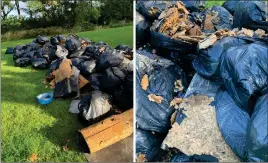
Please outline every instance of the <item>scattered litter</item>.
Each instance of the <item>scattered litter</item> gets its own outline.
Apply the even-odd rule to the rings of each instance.
[[[136,158],[136,162],[146,162],[145,154],[138,154]]]
[[[38,154],[35,153],[31,155],[29,159],[31,162],[36,162],[38,158]]]
[[[147,89],[149,85],[149,79],[147,74],[146,74],[142,77],[141,84],[143,90],[147,90]]]
[[[78,114],[80,112],[78,108],[78,105],[81,100],[72,100],[71,104],[70,105],[69,112],[76,114]]]
[[[184,100],[181,98],[179,98],[175,97],[170,103],[170,107],[175,107],[173,108],[178,109],[179,108],[179,104]]]
[[[46,105],[52,102],[53,98],[53,92],[47,92],[49,93],[44,93],[37,96],[36,95],[37,101],[40,103],[38,104]]]
[[[163,99],[163,97],[152,94],[149,94],[148,97],[149,100],[153,102],[155,102],[159,104],[161,104]]]
[[[177,92],[185,90],[184,89],[183,85],[181,80],[178,80],[174,82],[175,89],[174,92]]]

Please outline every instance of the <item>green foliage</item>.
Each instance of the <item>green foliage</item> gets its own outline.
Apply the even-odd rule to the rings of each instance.
[[[21,21],[19,21],[17,17],[13,16],[11,17],[9,17],[5,19],[1,22],[1,31],[2,33],[6,33],[8,31],[14,30],[18,30],[21,25]]]
[[[18,30],[27,30],[31,29],[40,28],[61,27],[67,29],[73,29],[81,31],[92,30],[96,27],[100,25],[104,26],[112,26],[116,24],[116,26],[122,26],[122,23],[118,23],[114,23],[114,21],[133,21],[133,9],[132,0],[80,0],[55,0],[51,1],[47,0],[38,0],[34,1],[26,1],[27,5],[27,9],[21,9],[30,16],[23,19],[18,20],[21,24],[14,24],[14,26],[10,25],[10,23],[6,23],[3,31],[2,27],[2,34],[5,34],[7,32],[12,32]]]
[[[8,15],[15,7],[15,5],[10,2],[12,1],[8,0],[1,0],[1,19],[4,20],[6,19]]]
[[[213,6],[213,5],[222,6],[222,5],[225,1],[220,0],[218,1],[206,1],[206,7],[209,8]]]
[[[1,41],[5,41],[14,40],[22,39],[33,38],[37,36],[38,35],[56,35],[60,33],[67,33],[72,30],[65,29],[60,27],[50,27],[48,28],[41,28],[26,30],[18,31],[8,32],[2,35]]]

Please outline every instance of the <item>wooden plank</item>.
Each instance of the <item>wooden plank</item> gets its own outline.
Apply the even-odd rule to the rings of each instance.
[[[130,136],[118,142],[103,149],[92,154],[85,153],[86,159],[87,157],[88,162],[133,162],[133,135]]]
[[[96,124],[90,126],[79,131],[85,140],[86,143],[89,148],[91,154],[98,151],[115,143],[129,136],[133,133],[133,109],[131,109],[120,114],[112,116]]]

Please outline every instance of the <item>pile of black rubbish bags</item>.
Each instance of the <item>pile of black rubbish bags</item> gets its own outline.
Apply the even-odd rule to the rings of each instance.
[[[44,36],[38,36],[29,44],[16,46],[13,50],[13,58],[15,66],[22,67],[29,65],[37,69],[48,69],[44,83],[49,82],[50,88],[54,90],[54,98],[69,98],[78,99],[70,106],[78,108],[79,117],[84,123],[91,124],[112,114],[124,111],[133,107],[133,52],[131,47],[126,45],[119,45],[115,48],[110,47],[107,43],[103,42],[96,43],[86,38],[80,38],[76,35],[71,34],[66,37],[61,35],[54,36],[49,39]]]
[[[140,161],[170,161],[174,162],[207,161],[219,161],[215,157],[208,155],[199,155],[187,156],[175,148],[164,149],[160,147],[171,126],[170,118],[176,109],[169,104],[174,97],[186,98],[192,95],[207,95],[214,98],[213,104],[216,109],[216,116],[219,128],[226,142],[241,161],[268,161],[268,34],[268,20],[267,5],[265,1],[227,1],[221,6],[214,6],[205,10],[205,1],[141,1],[137,2],[136,33],[137,46],[136,77],[136,97],[137,101],[136,120],[136,158]],[[149,79],[147,85],[143,83],[144,74]],[[176,121],[180,121],[182,113],[178,112]],[[174,84],[177,80],[181,81],[179,88]],[[150,93],[154,95],[153,100],[147,97]]]

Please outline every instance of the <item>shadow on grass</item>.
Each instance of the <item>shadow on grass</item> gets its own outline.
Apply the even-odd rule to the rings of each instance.
[[[40,110],[41,114],[43,112],[48,114],[55,118],[56,120],[52,127],[47,126],[43,128],[38,131],[46,138],[55,145],[61,147],[63,151],[68,150],[79,152],[80,148],[77,143],[76,135],[77,133],[76,131],[85,127],[78,120],[77,115],[68,112],[71,101],[71,99],[58,99],[54,100],[51,104],[45,105],[41,105],[37,103],[36,96],[42,93],[52,91],[48,88],[46,88],[42,81],[44,78],[47,70],[36,70],[29,66],[25,68],[15,68],[13,63],[12,56],[4,57],[2,59],[6,62],[2,64],[2,74],[1,78],[2,84],[2,102],[7,102],[16,105],[27,104],[36,109]],[[30,121],[32,117],[25,117],[25,121]],[[2,105],[2,109],[7,109]],[[26,107],[19,109],[28,109]],[[64,146],[67,144],[66,148]]]

